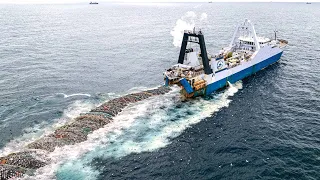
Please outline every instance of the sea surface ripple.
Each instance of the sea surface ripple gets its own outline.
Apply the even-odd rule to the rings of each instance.
[[[121,4],[101,3],[95,6],[84,4],[54,5],[0,5],[0,156],[23,149],[26,144],[53,131],[73,118],[110,99],[132,92],[155,87],[163,83],[162,71],[177,62],[179,50],[173,43],[180,27],[200,26],[204,33],[208,51],[213,53],[229,44],[236,24],[248,18],[254,23],[258,34],[273,37],[273,31],[278,30],[278,37],[290,41],[280,61],[257,73],[225,89],[220,90],[208,97],[186,102],[180,102],[177,88],[165,95],[147,100],[129,107],[116,117],[114,122],[90,135],[87,141],[77,145],[60,148],[48,155],[52,158],[52,163],[36,171],[34,176],[23,179],[56,179],[60,180],[85,179],[295,179],[320,179],[320,63],[319,58],[320,30],[320,3],[286,3],[159,3]]]

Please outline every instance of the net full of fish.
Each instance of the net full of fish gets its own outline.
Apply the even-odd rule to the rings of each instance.
[[[130,94],[117,98],[111,100],[91,110],[90,112],[82,114],[76,118],[69,124],[67,124],[57,129],[53,133],[39,139],[27,145],[27,150],[10,154],[4,157],[0,157],[0,179],[4,180],[17,177],[21,177],[25,174],[32,175],[37,169],[45,166],[50,160],[45,157],[46,153],[54,151],[56,147],[61,147],[67,145],[71,145],[86,141],[88,135],[94,131],[103,127],[112,121],[114,116],[115,116],[131,103],[141,101],[150,97],[167,93],[172,89],[163,86],[158,88]]]

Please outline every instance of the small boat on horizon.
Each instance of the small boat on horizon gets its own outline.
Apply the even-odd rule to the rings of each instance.
[[[306,4],[311,4],[311,2],[307,2]]]
[[[91,2],[88,4],[98,4],[98,2]]]

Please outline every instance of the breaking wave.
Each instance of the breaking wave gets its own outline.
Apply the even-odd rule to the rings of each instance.
[[[63,95],[64,98],[67,98],[75,96],[84,96],[91,97],[91,95],[89,94],[77,93],[69,95],[68,95],[64,93],[57,93],[57,95]]]
[[[223,107],[227,107],[231,100],[227,99],[243,87],[241,82],[238,82],[224,90],[219,92],[208,98],[199,98],[185,102],[181,102],[179,96],[179,89],[175,88],[170,92],[164,95],[156,96],[138,103],[133,104],[124,109],[111,123],[89,135],[87,141],[74,145],[58,148],[47,156],[53,160],[50,164],[37,170],[35,176],[29,177],[27,176],[22,179],[66,179],[70,180],[77,179],[96,179],[101,172],[95,170],[88,165],[94,158],[117,158],[119,159],[132,153],[150,152],[164,147],[171,143],[170,139],[177,137],[187,128],[199,122],[209,116]]]
[[[176,21],[176,24],[172,31],[170,33],[173,37],[173,45],[176,47],[180,47],[181,45],[184,30],[194,30],[192,29],[196,26],[199,28],[203,26],[204,26],[207,21],[207,15],[206,13],[202,13],[200,16],[196,14],[196,13],[192,11],[188,11],[186,14]]]

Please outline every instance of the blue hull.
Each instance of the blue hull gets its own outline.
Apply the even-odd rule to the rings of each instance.
[[[212,93],[218,89],[222,88],[226,86],[228,81],[231,83],[234,83],[251,75],[268,66],[269,65],[274,63],[278,61],[280,58],[282,54],[282,52],[279,53],[261,62],[250,67],[232,75],[213,83],[208,85],[206,88],[205,93],[205,95],[208,95]],[[196,97],[199,94],[195,94]]]

